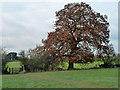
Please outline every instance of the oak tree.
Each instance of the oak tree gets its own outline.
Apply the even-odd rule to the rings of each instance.
[[[56,12],[56,17],[55,27],[55,31],[48,33],[48,36],[46,40],[43,40],[44,45],[44,49],[47,54],[49,54],[53,55],[56,59],[61,60],[65,60],[69,61],[69,65],[68,69],[73,69],[73,63],[78,62],[78,61],[82,63],[93,62],[93,58],[97,53],[97,56],[101,57],[105,56],[104,57],[111,55],[107,53],[110,51],[107,51],[109,47],[109,34],[110,30],[108,29],[109,25],[108,20],[107,22],[107,17],[105,14],[104,16],[99,13],[95,12],[91,7],[90,5],[82,2],[80,3],[70,3],[64,6],[64,8]]]

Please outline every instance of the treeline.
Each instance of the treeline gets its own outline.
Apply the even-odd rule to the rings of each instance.
[[[23,49],[19,54],[19,56],[17,56],[17,61],[18,59],[21,63],[22,65],[21,70],[22,72],[24,68],[25,72],[36,72],[40,71],[41,72],[46,71],[57,70],[61,70],[63,69],[58,67],[58,66],[62,60],[56,60],[55,56],[51,54],[48,55],[47,53],[46,55],[42,48],[42,46],[38,46],[38,47],[37,47],[34,49],[29,49],[26,53]],[[95,61],[102,61],[105,63],[101,65],[100,64],[100,68],[109,68],[120,67],[120,61],[119,63],[120,55],[114,55],[113,57],[101,59],[99,58],[94,58]],[[2,73],[4,73],[8,74],[9,72],[7,71],[8,67],[6,65],[10,60],[10,56],[8,59],[8,53],[7,55],[4,49],[0,49],[0,53],[2,56]],[[80,63],[82,62],[77,62]],[[39,50],[38,49],[38,48],[39,47]]]
[[[31,49],[26,52],[23,50],[20,52],[18,56],[16,56],[17,58],[17,62],[18,60],[20,61],[22,65],[21,64],[21,69],[19,70],[23,71],[24,68],[25,72],[31,72],[44,71],[57,70],[61,68],[58,68],[59,62],[58,60],[57,62],[53,56],[44,54],[40,52],[40,53],[35,50],[37,49]],[[0,48],[0,53],[2,57],[2,73],[6,73],[6,74],[10,73],[8,71],[9,66],[8,68],[7,64],[9,62],[11,62],[10,57],[3,48],[1,50]],[[11,61],[16,61],[15,59]]]
[[[43,71],[56,70],[58,65],[59,65],[59,62],[55,60],[56,59],[52,56],[48,55],[43,55],[35,51],[35,48],[34,50],[30,49],[28,53],[26,55],[24,51],[21,51],[20,54],[19,59],[22,63],[24,66],[26,72],[32,72]]]

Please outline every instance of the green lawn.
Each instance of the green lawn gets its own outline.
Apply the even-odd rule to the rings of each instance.
[[[2,75],[0,75],[0,90],[2,89]]]
[[[20,68],[21,66],[20,67],[21,63],[20,61],[15,61],[13,62],[8,62],[7,64],[9,68]]]
[[[79,70],[63,71],[58,71],[44,72],[28,73],[24,74],[8,75],[3,75],[2,80],[3,80],[2,85],[3,88],[117,88],[118,86],[118,68],[113,68],[109,69],[99,69],[83,70]]]
[[[17,68],[16,69],[17,71],[18,73],[21,67],[21,62],[19,61],[15,61],[13,62],[8,62],[6,66],[8,66],[8,69],[7,69],[9,73],[9,68]],[[15,70],[15,69],[14,69],[14,70]]]

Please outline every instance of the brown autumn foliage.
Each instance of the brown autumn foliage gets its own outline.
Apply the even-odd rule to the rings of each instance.
[[[43,40],[44,47],[44,51],[48,54],[49,54],[53,55],[56,59],[60,60],[65,60],[69,61],[69,65],[68,69],[73,69],[73,63],[78,61],[82,63],[92,62],[93,61],[93,57],[97,54],[98,57],[107,57],[111,55],[112,55],[114,50],[112,49],[111,48],[109,44],[109,34],[110,30],[108,29],[109,25],[108,20],[107,22],[107,17],[105,14],[104,16],[99,13],[95,12],[91,7],[91,6],[85,3],[81,2],[82,3],[70,3],[64,6],[64,8],[56,12],[56,15],[57,19],[55,23],[55,31],[48,33],[48,36],[46,40]]]

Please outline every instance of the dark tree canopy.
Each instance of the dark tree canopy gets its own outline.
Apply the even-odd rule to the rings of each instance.
[[[17,60],[18,59],[17,54],[16,52],[11,52],[9,53],[8,53],[7,57],[8,61],[15,60]]]
[[[64,9],[62,9],[56,12],[56,15],[57,19],[55,23],[55,31],[49,33],[47,39],[43,41],[44,45],[44,50],[48,53],[55,56],[57,58],[55,59],[67,60],[69,61],[69,65],[70,65],[68,69],[72,69],[73,67],[73,63],[78,61],[86,63],[88,62],[92,62],[93,61],[93,57],[97,54],[97,56],[102,57],[106,57],[114,53],[112,53],[113,51],[110,46],[109,43],[109,34],[110,30],[108,29],[109,25],[108,20],[107,22],[107,17],[105,14],[104,16],[99,13],[95,12],[88,4],[82,2],[80,3],[70,3],[64,6]],[[107,53],[109,52],[110,49],[111,51],[111,53]]]

